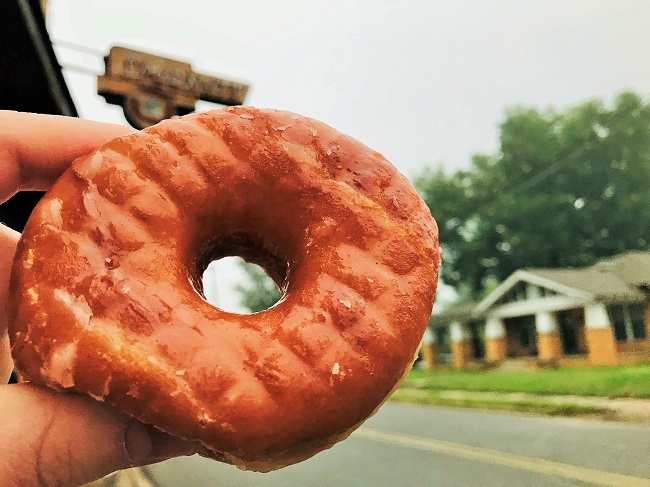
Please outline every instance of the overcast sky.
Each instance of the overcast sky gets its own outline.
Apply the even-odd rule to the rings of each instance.
[[[84,45],[106,54],[111,45],[125,45],[188,60],[196,69],[252,83],[246,104],[291,110],[321,120],[353,136],[382,153],[410,179],[429,167],[451,171],[469,165],[472,154],[498,151],[498,126],[507,107],[524,104],[542,108],[564,108],[594,97],[609,99],[624,89],[633,89],[647,97],[650,87],[650,0],[461,0],[447,1],[425,0],[310,0],[148,1],[50,0],[48,23],[52,39]],[[125,124],[120,108],[108,106],[96,93],[96,77],[66,69],[65,74],[81,117]],[[103,72],[103,63],[97,54],[84,54],[60,45],[56,50],[62,64]],[[233,300],[227,292],[222,299]]]

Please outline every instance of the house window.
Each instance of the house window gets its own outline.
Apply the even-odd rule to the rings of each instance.
[[[452,361],[451,344],[451,339],[449,327],[435,327],[434,332],[438,348],[439,356],[439,361],[442,363],[449,363]]]
[[[611,305],[607,307],[608,314],[614,330],[614,334],[617,341],[629,341],[646,339],[646,330],[644,320],[644,310],[642,304],[621,304],[619,305]]]
[[[472,321],[467,324],[469,329],[470,333],[474,356],[475,359],[484,359],[486,354],[485,345],[485,323],[477,321]]]
[[[550,289],[520,281],[516,283],[513,287],[498,300],[494,303],[498,305],[503,305],[511,303],[524,301],[528,299],[534,299],[554,296],[558,295],[558,293]]]
[[[542,287],[539,288],[540,292],[540,297],[548,297],[557,296],[559,293],[550,289]]]
[[[527,295],[526,292],[526,283],[522,282],[518,282],[502,297],[497,301],[497,304],[505,304],[522,301],[526,300]]]

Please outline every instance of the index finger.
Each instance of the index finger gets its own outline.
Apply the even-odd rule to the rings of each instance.
[[[68,117],[6,111],[0,111],[0,202],[5,201],[19,190],[47,190],[73,160],[100,147],[106,142],[115,137],[132,133],[134,129],[124,126],[91,121]]]
[[[66,117],[6,111],[0,111],[0,202],[6,201],[19,190],[47,190],[73,160],[98,148],[112,138],[134,132],[128,127]],[[10,271],[19,234],[4,225],[0,225],[0,384],[5,383],[12,366],[8,343],[5,311]]]

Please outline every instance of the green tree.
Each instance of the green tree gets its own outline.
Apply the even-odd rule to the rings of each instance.
[[[599,258],[634,249],[647,249],[650,245],[650,105],[634,93],[627,92],[619,95],[610,107],[599,101],[591,101],[562,112],[517,108],[509,110],[500,128],[500,151],[496,154],[475,156],[469,169],[449,175],[428,170],[417,179],[416,184],[439,224],[443,255],[442,277],[444,281],[476,299],[493,283],[504,279],[519,267],[565,267],[589,265]]]
[[[247,275],[247,281],[242,284],[238,284],[235,288],[240,294],[241,297],[240,304],[252,313],[262,311],[267,309],[274,305],[280,298],[280,294],[278,288],[272,280],[261,267],[247,263],[242,260],[239,264]]]

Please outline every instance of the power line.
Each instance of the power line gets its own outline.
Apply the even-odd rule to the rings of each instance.
[[[59,47],[83,53],[102,58],[104,57],[104,53],[98,49],[68,41],[62,40],[53,40],[53,44]],[[97,76],[102,74],[94,70],[81,65],[69,63],[61,64],[61,68],[82,74],[93,76]]]
[[[105,53],[98,49],[64,40],[53,40],[53,44],[60,47],[81,52],[87,53],[95,56],[104,57]]]
[[[99,76],[102,74],[89,68],[83,66],[72,64],[64,64],[60,66],[67,70],[68,70],[82,74],[93,76]]]
[[[556,159],[553,163],[522,181],[505,188],[493,197],[489,197],[489,201],[476,201],[468,211],[468,215],[474,215],[481,210],[490,209],[495,210],[498,204],[504,201],[505,197],[524,191],[527,191],[559,170],[563,168],[577,157],[593,147],[593,142],[588,140],[578,147],[565,155]]]
[[[507,193],[511,194],[520,191],[529,189],[556,172],[569,162],[575,157],[588,149],[592,146],[591,142],[587,142],[582,145],[565,156],[559,159],[536,174],[533,175],[528,179],[515,186],[508,189],[501,193],[503,195]]]

